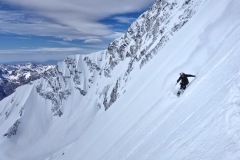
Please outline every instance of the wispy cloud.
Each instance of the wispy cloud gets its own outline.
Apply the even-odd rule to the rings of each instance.
[[[46,36],[50,36],[59,38],[70,41],[74,39],[76,39],[83,40],[88,39],[89,35],[85,35],[78,31],[73,28],[56,23],[51,22],[43,18],[37,17],[32,17],[30,18],[26,15],[31,13],[25,12],[20,12],[18,13],[10,11],[1,11],[0,9],[0,25],[1,23],[0,32],[3,33],[10,33],[22,35]]]
[[[100,39],[87,39],[89,40],[85,40],[84,43],[100,43],[104,42]]]
[[[71,55],[85,53],[85,50],[81,48],[71,47],[73,48],[46,48],[28,49],[24,49],[6,50],[0,50],[0,63],[8,62],[21,61],[38,61],[57,60],[62,60],[67,57],[65,56]]]
[[[0,40],[10,49],[6,49],[7,47],[0,47],[0,63],[4,62],[21,61],[43,61],[51,59],[52,60],[63,60],[67,55],[89,53],[106,48],[109,42],[121,36],[126,28],[135,19],[132,17],[127,17],[128,13],[140,12],[146,9],[155,0],[120,0],[122,1],[116,0],[92,0],[88,1],[84,0],[43,0],[39,1],[35,0],[0,0],[0,34],[7,37],[0,37]],[[15,43],[20,40],[18,45],[13,46],[9,43],[7,44],[6,39]],[[27,48],[25,49],[11,49],[13,48]],[[39,47],[44,45],[48,47]],[[36,49],[27,49],[37,47]],[[50,48],[48,46],[54,47],[56,48]],[[4,7],[5,4],[9,7]],[[44,36],[43,40],[40,38]]]
[[[120,23],[125,23],[129,24],[133,22],[136,18],[132,17],[128,17],[119,16],[112,18]]]
[[[116,35],[114,30],[106,24],[100,23],[101,20],[108,17],[119,14],[123,14],[131,12],[139,11],[149,6],[154,0],[131,0],[133,1],[125,0],[120,1],[106,0],[94,0],[88,1],[70,0],[72,1],[64,0],[44,0],[38,1],[20,0],[2,0],[4,3],[17,6],[24,8],[24,11],[20,12],[6,11],[0,11],[0,19],[1,27],[0,31],[19,34],[24,34],[42,36],[54,36],[68,40],[78,39],[85,40],[89,40],[88,36],[93,36],[97,39],[102,39],[110,37],[114,37],[111,35]],[[115,19],[121,23],[129,23],[134,19],[130,18],[120,17],[115,17]]]
[[[81,48],[73,47],[71,48],[45,48],[29,49],[21,49],[5,50],[0,50],[0,56],[7,54],[31,54],[31,56],[34,52],[37,53],[43,53],[47,52],[53,54],[59,54],[59,52],[65,52],[67,53],[65,54],[70,54],[66,52],[72,52],[72,53],[77,52],[81,52],[84,50]]]

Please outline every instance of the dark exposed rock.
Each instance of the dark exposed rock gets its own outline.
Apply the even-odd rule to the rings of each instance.
[[[20,121],[18,120],[12,125],[13,126],[8,129],[8,131],[2,136],[5,136],[9,138],[13,135],[16,135],[18,127],[20,123]]]

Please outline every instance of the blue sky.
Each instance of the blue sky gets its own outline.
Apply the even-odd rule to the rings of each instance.
[[[105,49],[109,43],[123,34],[134,20],[151,6],[154,0],[120,0],[88,0],[90,1],[82,0],[40,0],[42,1],[34,0],[0,0],[0,63],[4,63],[22,61],[36,61],[61,60],[65,57],[72,54],[84,54]]]

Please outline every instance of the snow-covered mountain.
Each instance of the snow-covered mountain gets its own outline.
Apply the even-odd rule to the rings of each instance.
[[[0,64],[0,101],[7,96],[13,93],[17,87],[28,83],[31,81],[38,79],[43,76],[45,72],[49,70],[54,68],[54,66],[52,65],[33,64],[31,63],[23,63],[21,64],[12,65],[4,64]]]
[[[72,56],[59,63],[55,69],[48,71],[44,77],[30,84],[19,87],[15,93],[0,101],[0,134],[4,136],[0,141],[0,158],[6,160],[94,160],[191,160],[238,160],[240,156],[240,119],[239,115],[240,111],[240,82],[239,62],[240,56],[240,18],[240,0],[223,0],[219,1],[211,0],[157,0],[149,10],[144,13],[135,21],[124,35],[110,44],[107,50],[83,56],[83,55]],[[176,81],[181,71],[197,75],[196,79],[191,79],[191,84],[180,98],[175,95],[177,90]]]

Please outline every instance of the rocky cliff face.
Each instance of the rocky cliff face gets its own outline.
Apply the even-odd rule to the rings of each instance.
[[[10,65],[0,65],[0,101],[7,96],[13,93],[17,87],[28,83],[34,80],[38,79],[43,76],[45,72],[54,68],[54,66],[50,65],[45,65],[26,63],[28,64]]]

